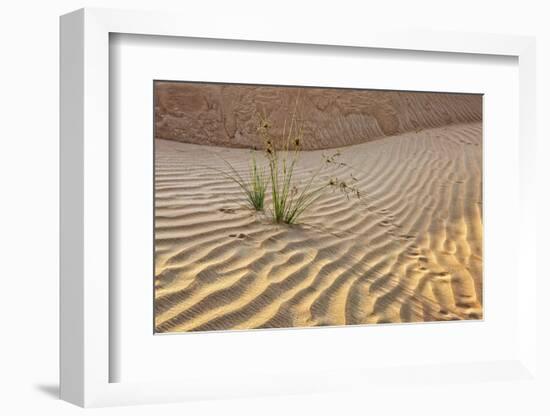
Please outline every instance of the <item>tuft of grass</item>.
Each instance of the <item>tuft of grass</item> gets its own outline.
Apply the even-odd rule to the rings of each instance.
[[[345,167],[352,168],[346,164],[339,161],[340,151],[328,156],[323,153],[323,158],[317,169],[306,180],[296,181],[294,177],[296,166],[299,160],[303,143],[304,131],[303,125],[297,115],[298,97],[288,125],[286,119],[281,137],[275,137],[271,132],[271,123],[266,114],[258,114],[259,122],[257,130],[264,142],[265,156],[267,160],[267,168],[258,164],[253,152],[249,167],[248,177],[244,178],[231,163],[222,158],[230,171],[216,170],[234,182],[238,184],[244,195],[248,206],[257,211],[264,211],[265,199],[268,186],[271,186],[271,207],[269,213],[275,223],[294,224],[298,223],[302,215],[329,188],[342,192],[348,199],[352,196],[360,198],[360,193],[356,185],[357,179],[351,174],[351,180],[347,182],[335,177],[324,180],[322,176],[323,170],[328,167],[338,168]]]
[[[224,162],[229,169],[229,172],[217,170],[229,179],[238,184],[245,197],[248,206],[255,211],[263,211],[268,182],[268,178],[266,174],[266,169],[258,164],[254,155],[252,156],[249,167],[248,178],[245,179],[234,167],[230,162],[222,158]]]
[[[272,125],[266,115],[259,115],[259,124],[258,131],[264,141],[265,153],[269,163],[269,173],[272,195],[272,205],[271,214],[274,222],[279,223],[294,224],[298,222],[302,214],[322,195],[324,190],[333,185],[329,183],[319,184],[318,178],[324,165],[322,165],[303,183],[298,185],[293,181],[296,165],[299,159],[304,135],[303,125],[299,121],[297,115],[297,100],[296,105],[292,113],[288,127],[285,120],[282,136],[279,140],[275,140],[270,131]],[[277,149],[276,143],[280,144],[281,149]]]

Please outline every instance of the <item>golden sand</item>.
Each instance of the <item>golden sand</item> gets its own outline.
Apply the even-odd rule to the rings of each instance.
[[[342,160],[352,167],[338,175],[354,174],[363,193],[361,199],[346,199],[342,194],[328,192],[302,216],[299,226],[278,225],[244,207],[239,187],[212,168],[225,169],[220,154],[245,174],[251,151],[156,140],[155,216],[155,323],[157,332],[218,330],[475,319],[482,319],[482,124],[475,122],[413,132],[340,148]],[[303,151],[297,174],[304,177],[320,163],[322,151]]]

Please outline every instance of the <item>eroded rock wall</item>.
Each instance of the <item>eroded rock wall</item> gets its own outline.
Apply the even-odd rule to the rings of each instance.
[[[298,102],[298,113],[303,123],[304,133],[302,148],[308,150],[346,146],[401,133],[457,123],[480,121],[482,117],[482,96],[473,94],[456,94],[314,88],[257,86],[226,84],[212,84],[165,82],[156,82],[155,87],[155,138],[206,145],[253,148],[262,148],[262,143],[257,132],[259,112],[267,114],[273,125],[273,133],[277,135],[291,115],[296,102]]]

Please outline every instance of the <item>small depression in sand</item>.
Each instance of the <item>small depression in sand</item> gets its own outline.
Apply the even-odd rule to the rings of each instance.
[[[327,192],[303,214],[298,225],[275,224],[269,217],[246,208],[238,185],[217,171],[225,169],[225,159],[246,177],[252,150],[186,143],[155,138],[155,332],[203,331],[482,319],[482,125],[480,121],[452,123],[441,127],[416,129],[356,144],[338,146],[342,159],[357,178],[362,194],[361,199],[347,198],[338,193]],[[295,178],[307,177],[319,162],[324,150],[303,150],[296,168]],[[266,205],[269,210],[270,196],[268,191]]]

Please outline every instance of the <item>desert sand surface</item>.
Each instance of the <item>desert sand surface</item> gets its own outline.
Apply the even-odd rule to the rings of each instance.
[[[476,121],[393,134],[374,140],[338,147],[349,171],[357,177],[362,194],[361,199],[345,198],[339,193],[327,192],[305,213],[298,225],[275,224],[268,218],[245,207],[238,186],[212,168],[225,169],[220,155],[246,174],[252,150],[200,145],[156,138],[155,185],[155,325],[157,332],[199,331],[458,320],[482,318],[482,124]],[[305,178],[321,159],[322,149],[302,152],[297,173]]]

